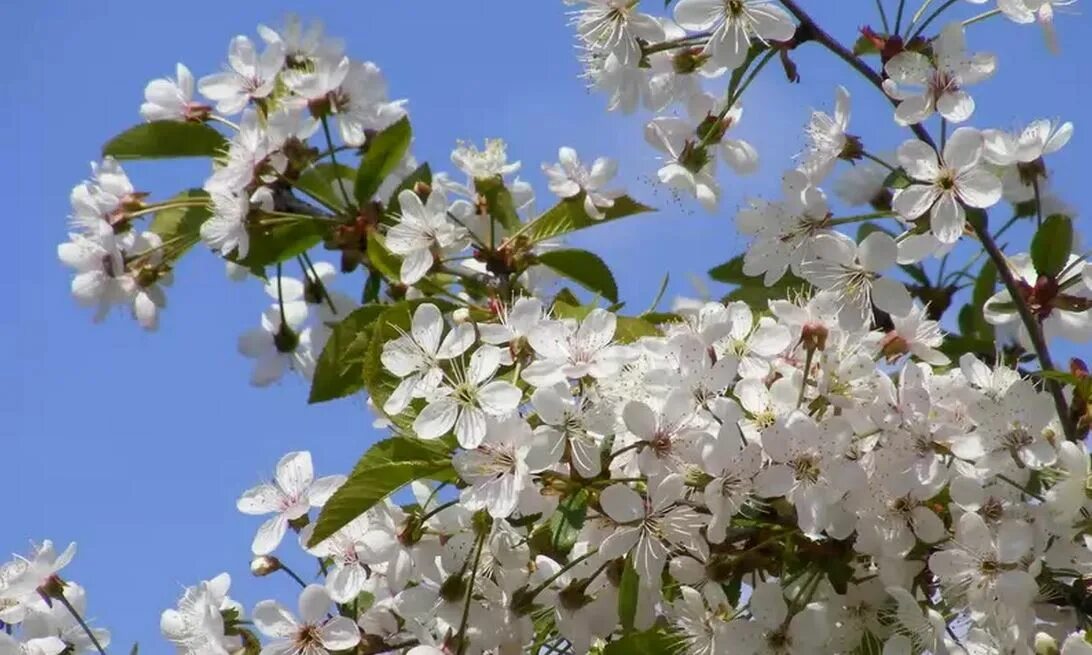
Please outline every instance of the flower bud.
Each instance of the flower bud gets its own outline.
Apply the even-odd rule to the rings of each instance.
[[[1034,644],[1034,651],[1035,655],[1058,655],[1060,652],[1057,642],[1052,636],[1044,632],[1039,632],[1035,635]]]
[[[458,308],[453,311],[452,316],[453,321],[457,324],[467,323],[470,319],[469,308]]]
[[[281,568],[281,562],[274,556],[265,555],[256,557],[251,561],[250,566],[251,573],[257,577],[263,577],[272,574]]]

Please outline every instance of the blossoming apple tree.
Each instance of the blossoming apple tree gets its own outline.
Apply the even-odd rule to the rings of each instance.
[[[725,655],[835,653],[1092,653],[1090,461],[1083,442],[1092,423],[1092,381],[1082,361],[1056,362],[1053,345],[1092,339],[1092,273],[1074,230],[1075,214],[1050,188],[1052,155],[1069,141],[1073,124],[1039,119],[1016,133],[975,124],[974,84],[997,74],[997,57],[980,49],[975,26],[986,19],[1040,25],[1053,48],[1056,0],[880,1],[860,34],[831,35],[796,0],[652,0],[573,0],[572,19],[587,80],[616,112],[651,111],[644,137],[661,154],[658,181],[716,213],[722,178],[761,169],[742,120],[749,85],[760,75],[796,75],[807,66],[843,66],[890,101],[889,128],[906,139],[894,154],[874,150],[875,136],[854,131],[848,90],[832,88],[833,113],[814,112],[804,129],[806,147],[783,174],[780,197],[753,200],[734,216],[746,253],[709,271],[737,288],[721,300],[678,300],[670,310],[636,312],[620,303],[616,281],[598,255],[563,245],[567,235],[652,209],[611,185],[617,162],[560,146],[556,163],[543,164],[553,206],[532,212],[533,192],[500,140],[458,145],[443,167],[414,159],[409,104],[390,98],[380,67],[348,57],[341,42],[296,19],[231,41],[224,70],[196,79],[185,66],[146,86],[141,123],[106,142],[102,159],[72,192],[71,234],[57,254],[74,272],[71,293],[101,319],[120,306],[148,330],[169,319],[165,298],[175,264],[194,249],[211,249],[223,259],[230,277],[264,289],[270,305],[238,343],[259,387],[293,374],[310,381],[309,403],[364,396],[385,433],[345,475],[316,477],[308,451],[289,453],[273,468],[271,481],[241,493],[238,510],[262,518],[252,545],[254,574],[294,577],[301,595],[245,608],[230,599],[226,573],[195,584],[162,617],[162,634],[183,654],[567,653]],[[62,576],[74,548],[59,553],[49,541],[0,568],[0,653],[106,652],[110,634],[86,624],[84,590]],[[211,175],[167,198],[149,198],[122,168],[125,160],[207,157]],[[292,571],[276,555],[296,547],[316,558],[318,573]],[[1028,244],[999,245],[1017,223],[1034,233]]]

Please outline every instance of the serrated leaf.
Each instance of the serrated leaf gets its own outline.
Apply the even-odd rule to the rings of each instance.
[[[346,207],[345,196],[339,187],[343,184],[347,193],[352,187],[355,174],[354,169],[348,166],[327,162],[314,165],[304,171],[295,183],[297,188],[326,205],[344,210]]]
[[[566,554],[572,550],[586,517],[589,495],[587,489],[581,488],[574,493],[562,499],[550,519],[549,526],[552,547],[555,553]]]
[[[358,167],[353,192],[357,203],[362,204],[369,202],[383,182],[399,164],[408,149],[412,136],[412,131],[408,117],[404,117],[373,136],[367,141],[367,149]]]
[[[511,234],[519,230],[521,224],[511,195],[500,176],[489,178],[474,179],[475,191],[484,198],[489,216],[495,220]]]
[[[634,568],[631,558],[626,558],[618,592],[618,610],[620,622],[624,631],[629,633],[633,630],[637,607],[640,579]]]
[[[612,273],[603,260],[596,255],[587,251],[576,249],[562,249],[544,252],[537,257],[538,263],[547,267],[559,274],[572,280],[587,289],[613,302],[618,302],[618,289]]]
[[[302,218],[298,221],[281,223],[249,225],[247,229],[250,237],[249,249],[246,257],[234,260],[240,265],[249,268],[257,274],[266,266],[288,260],[306,251],[320,243],[333,223]]]
[[[583,208],[583,194],[563,200],[526,225],[522,232],[531,242],[535,243],[614,220],[641,213],[653,211],[653,209],[635,201],[627,196],[616,198],[612,207],[604,208],[604,219],[598,220],[589,217]]]
[[[120,160],[196,157],[210,157],[223,153],[227,147],[227,141],[219,132],[206,124],[200,123],[172,121],[156,121],[135,126],[116,136],[103,146],[102,154]]]
[[[1059,214],[1055,214],[1048,217],[1037,230],[1032,240],[1031,247],[1031,253],[1032,261],[1038,274],[1053,277],[1059,273],[1065,268],[1072,250],[1073,240],[1073,232],[1071,219],[1067,216]]]
[[[148,229],[162,238],[163,244],[171,243],[162,250],[168,261],[174,261],[201,240],[200,233],[201,225],[212,215],[209,207],[177,207],[157,211]],[[192,189],[175,196],[172,200],[208,199],[208,194],[202,190]]]
[[[324,506],[308,542],[309,547],[315,546],[370,509],[385,498],[412,481],[423,479],[451,481],[456,477],[451,464],[452,444],[450,440],[424,440],[401,436],[396,436],[381,441],[373,445],[359,460],[345,483],[331,497]]]
[[[373,304],[356,309],[335,325],[317,361],[312,381],[308,403],[318,403],[343,397],[360,391],[364,386],[363,365],[375,321],[387,307]]]

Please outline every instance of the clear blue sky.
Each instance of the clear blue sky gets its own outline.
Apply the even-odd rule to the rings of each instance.
[[[131,0],[15,2],[0,6],[8,46],[0,87],[8,117],[0,126],[1,176],[8,183],[9,266],[0,287],[16,308],[0,313],[0,337],[9,358],[0,369],[0,486],[4,487],[0,553],[23,552],[29,539],[78,540],[81,551],[68,574],[88,587],[91,615],[114,632],[118,653],[139,639],[145,652],[166,652],[157,630],[159,612],[173,604],[182,587],[226,570],[234,576],[233,594],[247,605],[289,589],[281,581],[253,580],[247,573],[250,541],[259,522],[235,511],[237,494],[271,473],[275,461],[288,450],[310,449],[320,474],[345,471],[377,436],[361,400],[307,407],[305,386],[293,380],[263,391],[247,387],[249,362],[235,352],[236,335],[251,327],[268,301],[257,283],[229,284],[220,263],[199,248],[180,265],[160,332],[149,335],[120,313],[98,327],[68,296],[69,274],[56,259],[55,246],[65,235],[69,189],[87,175],[105,139],[137,122],[145,81],[173,73],[176,60],[186,63],[198,76],[217,70],[235,33],[252,35],[258,21],[277,26],[287,10],[324,19],[332,33],[346,38],[352,56],[374,60],[385,70],[394,96],[409,98],[418,158],[444,169],[454,140],[501,136],[539,189],[540,207],[550,202],[538,165],[555,159],[558,145],[574,145],[587,159],[604,153],[621,159],[621,177],[633,195],[663,211],[590,231],[575,243],[602,253],[635,307],[644,308],[666,270],[672,274],[671,292],[690,293],[688,278],[740,252],[730,217],[745,195],[776,193],[781,171],[801,144],[800,130],[810,107],[831,107],[835,83],[844,82],[854,94],[854,128],[872,151],[894,148],[907,134],[893,127],[884,100],[816,45],[795,53],[804,82],[792,88],[773,65],[747,95],[740,135],[757,146],[764,160],[760,174],[744,179],[725,177],[722,210],[715,217],[648,184],[656,162],[641,137],[641,120],[606,114],[604,99],[583,89],[561,1],[365,2],[231,2],[195,0],[182,4]],[[1059,16],[1063,58],[1049,56],[1035,28],[1020,28],[998,18],[971,29],[972,49],[993,49],[1001,58],[999,77],[975,89],[978,127],[1012,127],[1043,116],[1077,121],[1076,137],[1056,160],[1056,187],[1076,206],[1085,205],[1091,98],[1092,30],[1085,16]],[[202,166],[162,163],[127,166],[137,186],[160,196],[200,182]],[[802,3],[833,20],[832,31],[844,41],[853,41],[855,26],[876,21],[872,1],[812,0]],[[653,12],[663,3],[646,0]]]

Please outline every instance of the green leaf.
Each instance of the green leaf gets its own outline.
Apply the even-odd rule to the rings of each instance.
[[[661,628],[656,628],[649,630],[630,634],[607,644],[603,651],[603,655],[673,655],[682,652],[683,640],[679,637]]]
[[[374,304],[356,309],[335,325],[317,361],[312,381],[308,403],[317,403],[343,397],[357,392],[364,387],[363,364],[374,322],[387,307]]]
[[[200,123],[172,121],[156,121],[135,126],[118,135],[105,144],[102,151],[103,156],[111,156],[119,160],[152,159],[190,157],[213,157],[226,151],[227,142],[223,135],[206,124]]]
[[[402,190],[412,190],[418,182],[427,184],[431,184],[432,178],[431,170],[428,164],[424,163],[408,175],[396,189],[388,200],[386,207],[386,215],[398,215],[401,211],[398,197]]]
[[[647,336],[662,336],[663,332],[655,325],[645,319],[638,317],[634,317],[618,316],[615,334],[615,340],[621,343],[630,343],[638,340],[639,338]]]
[[[997,282],[997,270],[992,261],[986,261],[982,267],[973,287],[971,305],[974,309],[975,324],[975,334],[984,339],[993,341],[995,334],[994,327],[985,320],[983,309],[985,304],[994,294]]]
[[[208,206],[199,207],[178,207],[159,210],[155,215],[149,227],[150,231],[160,236],[163,242],[172,244],[162,249],[168,261],[174,261],[201,240],[200,231],[201,225],[212,215]],[[172,200],[208,199],[208,194],[202,190],[192,189],[175,196]]]
[[[407,116],[403,118],[371,137],[366,144],[367,149],[358,167],[354,187],[354,197],[359,204],[368,203],[384,181],[399,164],[408,148],[412,137],[412,130]]]
[[[1054,277],[1064,269],[1071,253],[1073,242],[1073,232],[1071,219],[1067,216],[1059,214],[1055,214],[1048,217],[1037,230],[1032,240],[1031,247],[1031,256],[1037,274]]]
[[[563,249],[544,252],[537,257],[539,263],[572,280],[587,289],[613,302],[618,302],[618,289],[614,278],[610,270],[600,257],[587,251],[576,249]]]
[[[626,558],[618,593],[618,606],[619,618],[624,631],[628,633],[633,630],[638,600],[639,577],[634,568],[631,558]]]
[[[903,189],[909,186],[912,181],[905,171],[900,167],[888,174],[883,183],[884,187],[895,189]]]
[[[345,483],[332,495],[323,508],[307,545],[312,547],[324,540],[391,494],[413,481],[423,479],[450,481],[456,479],[451,463],[452,446],[450,440],[423,440],[397,435],[374,444],[357,463]]]
[[[558,318],[571,318],[579,321],[584,319],[595,307],[590,305],[573,304],[567,301],[559,299],[555,299],[551,309],[552,314]]]
[[[336,165],[329,162],[314,165],[304,171],[294,185],[309,195],[326,205],[344,210],[346,208],[345,197],[338,185],[343,184],[346,190],[351,188],[355,173],[354,169],[345,165]]]
[[[855,42],[852,50],[854,55],[860,56],[867,55],[876,55],[880,54],[880,50],[872,40],[866,36],[862,34]]]
[[[403,259],[388,250],[385,245],[385,239],[377,232],[372,232],[368,235],[367,252],[369,261],[380,274],[390,282],[401,283],[400,271]]]
[[[489,178],[475,179],[475,190],[484,198],[490,217],[495,220],[511,234],[519,230],[521,224],[511,194],[504,185],[503,179],[499,176]]]
[[[586,488],[580,488],[574,493],[562,499],[554,513],[550,518],[549,527],[551,538],[551,544],[555,553],[566,554],[572,550],[586,517],[589,493]]]
[[[612,207],[603,209],[604,219],[598,220],[589,217],[583,207],[583,194],[562,201],[526,225],[522,234],[534,243],[635,214],[653,211],[653,209],[635,201],[627,196],[616,198]]]
[[[667,323],[679,323],[684,322],[684,318],[678,314],[669,312],[647,312],[637,317],[653,325],[661,325]]]
[[[310,249],[320,243],[332,223],[302,218],[298,221],[282,223],[252,225],[247,227],[250,238],[249,249],[246,258],[238,259],[235,262],[250,269],[256,274],[260,275],[265,266],[288,260]]]
[[[725,283],[742,285],[753,282],[756,278],[753,276],[746,275],[743,271],[744,257],[741,255],[733,258],[728,261],[709,270],[708,273],[711,278],[717,281]]]

